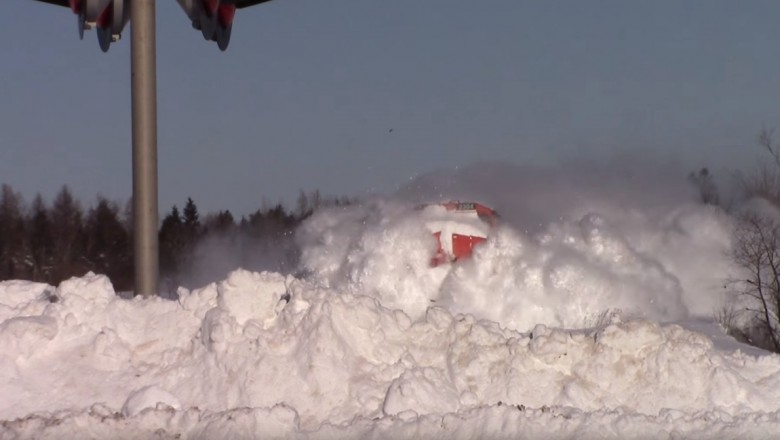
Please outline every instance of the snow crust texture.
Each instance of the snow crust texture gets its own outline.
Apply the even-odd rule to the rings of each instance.
[[[488,321],[433,306],[416,322],[401,310],[384,307],[376,298],[319,288],[310,282],[274,273],[254,273],[238,270],[223,282],[192,291],[181,290],[179,302],[117,298],[106,278],[92,274],[65,282],[53,291],[44,286],[2,282],[2,298],[14,298],[3,306],[0,408],[3,438],[59,437],[70,433],[82,438],[126,437],[128,425],[138,437],[159,431],[162,437],[213,438],[291,437],[324,438],[406,437],[479,438],[549,433],[551,428],[562,438],[589,436],[667,436],[684,431],[696,436],[740,434],[768,438],[777,433],[780,402],[780,360],[774,356],[757,356],[718,350],[709,338],[674,324],[664,325],[645,319],[619,320],[588,330],[562,330],[538,324],[529,332],[517,332]]]

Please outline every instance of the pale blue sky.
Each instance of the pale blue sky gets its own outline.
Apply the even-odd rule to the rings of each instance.
[[[714,169],[755,163],[761,152],[753,142],[762,125],[780,127],[780,1],[692,1],[344,0],[279,0],[237,12],[230,48],[224,54],[194,31],[174,0],[157,1],[160,207],[162,214],[192,196],[203,212],[226,208],[241,216],[259,207],[262,201],[292,203],[300,189],[319,189],[325,194],[348,195],[393,191],[414,176],[482,161],[546,163],[574,157],[599,158],[626,151],[650,152],[666,158],[676,156],[694,168],[706,165]],[[68,10],[28,0],[9,0],[0,20],[0,180],[12,185],[30,201],[37,191],[50,198],[65,183],[83,200],[90,203],[98,193],[124,201],[131,193],[130,153],[129,30],[107,55],[100,52],[94,31],[78,41],[75,18]]]

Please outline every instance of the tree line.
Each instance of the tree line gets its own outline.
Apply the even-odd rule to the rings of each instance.
[[[38,194],[29,205],[9,184],[2,184],[0,191],[0,280],[21,279],[56,285],[72,276],[81,276],[90,271],[107,275],[117,291],[133,291],[133,254],[132,205],[128,200],[123,206],[100,195],[88,209],[75,198],[68,186],[63,186],[49,204]],[[189,197],[181,210],[175,205],[163,216],[159,231],[160,274],[171,286],[212,280],[203,280],[204,264],[209,264],[208,251],[218,249],[230,254],[232,268],[292,270],[297,263],[297,253],[292,242],[293,230],[321,206],[351,204],[351,200],[345,197],[322,197],[318,191],[300,192],[295,209],[289,210],[281,204],[262,207],[250,215],[236,220],[229,210],[201,216],[195,202]],[[274,255],[273,266],[259,257],[272,249],[287,249],[285,256]]]

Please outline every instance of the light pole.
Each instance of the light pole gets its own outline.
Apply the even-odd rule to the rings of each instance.
[[[111,43],[118,40],[127,22],[129,9],[131,28],[132,159],[133,187],[134,276],[135,294],[146,296],[157,295],[159,287],[158,200],[156,70],[155,0],[36,0],[42,2],[68,8],[78,15],[79,34],[83,37],[84,29],[96,27],[100,48],[106,53]],[[215,41],[221,50],[226,50],[230,38],[234,14],[236,10],[268,2],[269,0],[177,0],[195,28],[201,30],[206,40]]]
[[[155,0],[132,0],[131,8],[131,78],[132,112],[133,201],[134,255],[134,274],[135,294],[140,294],[146,297],[157,294],[159,285],[158,218],[157,134],[156,81]]]

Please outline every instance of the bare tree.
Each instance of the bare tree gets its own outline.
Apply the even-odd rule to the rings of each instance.
[[[766,162],[760,166],[751,174],[738,176],[739,182],[746,198],[759,197],[768,201],[776,206],[780,206],[780,146],[776,145],[773,139],[773,130],[763,129],[761,133],[758,137],[758,144],[769,154],[771,161]]]
[[[764,127],[758,137],[758,142],[760,146],[767,150],[773,159],[776,166],[780,169],[780,149],[773,142],[773,138],[774,130],[769,130]]]
[[[735,279],[732,283],[739,295],[746,299],[744,311],[748,313],[751,320],[750,326],[754,328],[752,339],[769,339],[765,341],[750,341],[780,353],[780,224],[770,218],[753,214],[746,214],[741,217],[737,226],[733,250],[733,260],[745,273],[745,279]]]
[[[742,271],[742,276],[728,283],[737,294],[739,306],[719,315],[720,321],[731,332],[739,335],[751,344],[780,353],[780,216],[772,211],[780,210],[780,147],[773,142],[773,131],[764,128],[757,139],[758,143],[771,159],[748,175],[744,175],[739,179],[744,199],[749,200],[762,200],[770,209],[750,209],[736,214],[736,224],[732,252],[733,260]],[[748,320],[734,319],[738,315]]]

